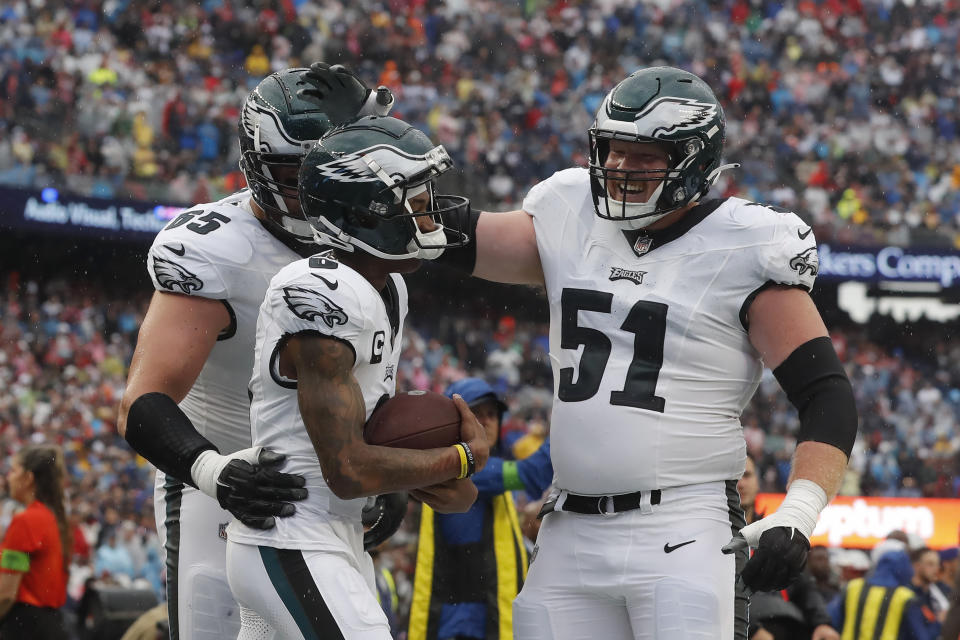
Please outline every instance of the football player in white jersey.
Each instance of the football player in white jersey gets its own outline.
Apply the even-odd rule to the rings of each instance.
[[[302,479],[275,471],[281,457],[251,446],[248,385],[253,359],[257,312],[270,279],[285,265],[315,250],[312,229],[300,213],[295,182],[301,159],[312,144],[331,127],[366,113],[387,113],[393,100],[386,89],[371,91],[344,67],[316,63],[310,68],[287,69],[265,78],[246,99],[239,122],[241,166],[250,188],[217,202],[197,205],[175,218],[157,236],[147,256],[148,269],[156,290],[141,329],[120,411],[119,429],[133,448],[158,467],[155,500],[157,525],[166,550],[168,611],[172,638],[182,640],[221,640],[237,638],[240,616],[225,577],[226,529],[232,514],[253,526],[272,527],[276,516],[287,516],[295,510],[292,502],[306,497]]]
[[[735,564],[742,565],[741,583],[753,590],[780,590],[801,571],[818,514],[837,490],[858,428],[852,389],[809,294],[819,265],[812,230],[795,215],[736,198],[704,200],[723,165],[724,116],[713,91],[699,77],[675,68],[657,67],[639,70],[620,82],[606,97],[590,130],[590,167],[562,170],[532,189],[517,212],[472,214],[465,232],[476,241],[441,260],[483,279],[545,286],[551,317],[550,350],[555,382],[551,435],[557,494],[547,508],[528,578],[514,604],[514,629],[517,640],[592,638],[652,640],[731,639],[746,636],[745,595],[737,596]],[[739,416],[755,390],[764,366],[771,368],[799,412],[801,424],[786,498],[777,512],[745,528],[735,484],[744,469],[745,447]],[[747,546],[756,549],[747,562]]]
[[[305,477],[309,495],[289,518],[280,519],[268,531],[234,520],[228,530],[227,568],[230,586],[242,608],[240,640],[337,638],[391,640],[388,621],[377,601],[372,560],[365,551],[361,513],[366,497],[404,489],[442,511],[466,511],[476,498],[476,488],[468,478],[487,461],[489,445],[483,428],[460,396],[454,398],[461,413],[461,444],[424,451],[366,445],[362,435],[363,425],[380,402],[394,395],[408,295],[401,274],[415,270],[423,258],[431,259],[466,240],[462,235],[448,243],[439,216],[457,217],[470,207],[466,198],[434,195],[434,180],[453,166],[445,150],[409,124],[391,117],[366,117],[328,132],[306,156],[300,174],[301,207],[316,228],[320,243],[337,249],[289,264],[272,279],[259,313],[250,407],[253,443],[285,456],[283,471]]]

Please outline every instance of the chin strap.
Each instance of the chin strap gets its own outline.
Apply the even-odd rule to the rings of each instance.
[[[706,181],[710,187],[713,185],[719,177],[722,172],[726,170],[735,169],[741,167],[740,163],[731,163],[729,164],[721,165],[715,169],[707,176]]]

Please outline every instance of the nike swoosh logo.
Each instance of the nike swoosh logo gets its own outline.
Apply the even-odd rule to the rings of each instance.
[[[686,541],[673,546],[669,545],[670,544],[666,542],[663,549],[665,553],[670,553],[684,546],[694,543],[697,540],[692,540]]]
[[[799,239],[804,240],[805,240],[807,236],[811,233],[812,229],[813,228],[807,228],[806,232],[802,232],[799,230],[797,231]]]
[[[185,247],[181,242],[179,250],[170,245],[163,245],[173,253],[181,257],[185,256]]]
[[[331,290],[336,290],[338,287],[338,281],[331,281],[317,274],[310,274],[319,279]]]

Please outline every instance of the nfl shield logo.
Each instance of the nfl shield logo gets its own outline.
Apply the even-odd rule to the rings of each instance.
[[[651,250],[653,243],[653,239],[644,235],[639,235],[633,247],[635,253],[640,257]]]
[[[224,540],[228,539],[227,531],[227,527],[229,523],[219,523],[219,537]]]

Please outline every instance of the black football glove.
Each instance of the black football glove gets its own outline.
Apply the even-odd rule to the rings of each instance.
[[[351,105],[352,113],[358,115],[387,115],[394,104],[394,97],[388,88],[381,86],[374,92],[355,74],[345,66],[340,64],[332,65],[322,62],[314,62],[304,76],[307,86],[297,92],[300,97],[311,99],[319,103],[326,109],[331,110],[333,105],[324,103],[328,98],[335,94],[343,103]]]
[[[364,527],[368,527],[364,534],[364,550],[369,550],[380,545],[394,534],[399,528],[406,513],[407,507],[407,492],[396,492],[377,496],[373,504],[363,509],[362,520]]]
[[[217,478],[216,497],[221,506],[247,526],[258,529],[269,529],[275,527],[275,517],[288,517],[294,514],[295,508],[292,502],[306,499],[307,493],[304,477],[281,472],[276,469],[285,459],[284,455],[261,449],[255,465],[241,458],[231,458]]]
[[[762,532],[755,550],[743,569],[740,576],[746,586],[754,592],[761,591],[777,591],[788,587],[798,578],[805,565],[810,545],[808,539],[794,527],[774,526]],[[747,539],[738,535],[721,550],[725,553],[732,553],[748,546]]]

